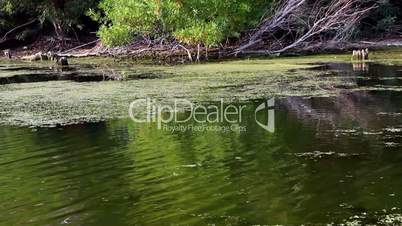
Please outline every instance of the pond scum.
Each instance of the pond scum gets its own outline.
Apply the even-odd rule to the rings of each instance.
[[[49,127],[89,122],[94,122],[118,118],[128,118],[128,105],[137,98],[151,97],[162,101],[168,101],[172,98],[185,98],[194,102],[205,101],[216,101],[222,99],[229,102],[238,102],[276,96],[334,96],[343,90],[383,89],[400,91],[402,87],[358,87],[355,79],[347,77],[332,70],[307,70],[321,63],[328,62],[349,62],[350,55],[324,55],[299,58],[295,57],[272,59],[260,59],[232,61],[194,65],[158,66],[134,64],[127,60],[114,61],[110,59],[98,59],[90,58],[86,59],[72,60],[70,68],[63,69],[40,63],[0,62],[0,78],[6,79],[8,84],[0,85],[0,124],[36,127]],[[379,60],[383,63],[400,64],[399,60],[401,49],[396,49],[393,54],[387,54],[388,62],[384,57],[383,52],[376,52],[371,59]],[[90,76],[105,77],[99,82],[79,82],[82,81],[91,81]],[[107,81],[111,75],[125,81]],[[51,74],[53,79],[37,79]],[[60,76],[54,78],[54,73]],[[81,79],[75,79],[79,75]]]
[[[44,225],[50,222],[78,224],[108,224],[107,218],[115,220],[122,216],[130,216],[130,224],[172,222],[179,219],[188,224],[193,222],[226,225],[259,225],[272,219],[272,224],[287,222],[303,222],[307,225],[402,225],[399,189],[402,181],[396,179],[400,174],[401,103],[402,78],[402,51],[398,49],[391,54],[376,51],[367,65],[352,65],[349,55],[335,55],[230,61],[218,63],[168,66],[137,64],[124,60],[116,61],[104,58],[71,60],[68,68],[55,67],[44,63],[0,62],[0,123],[2,127],[2,162],[4,201],[3,221],[13,225],[28,222]],[[184,98],[196,102],[220,102],[248,104],[246,120],[242,123],[252,129],[245,133],[212,131],[176,132],[157,130],[155,125],[133,123],[128,117],[129,104],[136,99],[150,97],[162,103],[170,102],[174,98]],[[277,132],[273,134],[255,126],[254,109],[260,102],[255,100],[278,97],[275,114]],[[33,129],[12,127],[52,127],[100,121],[107,122],[52,129]],[[257,214],[248,215],[250,208]],[[197,125],[191,120],[188,125]]]

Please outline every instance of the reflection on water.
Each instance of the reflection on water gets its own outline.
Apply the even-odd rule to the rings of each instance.
[[[368,72],[369,70],[369,64],[367,63],[361,62],[359,63],[353,63],[353,71],[355,71],[360,72],[360,71],[364,72]]]
[[[206,225],[322,224],[342,221],[352,216],[377,216],[384,211],[400,213],[402,206],[401,180],[402,140],[402,93],[393,91],[369,91],[353,92],[343,91],[336,97],[283,97],[276,100],[275,115],[276,133],[269,133],[255,123],[254,110],[263,100],[247,101],[242,125],[248,129],[244,132],[228,131],[160,131],[155,124],[137,124],[128,119],[56,128],[38,129],[19,128],[4,126],[0,127],[1,142],[0,147],[0,221],[6,225],[56,225],[60,224],[85,225]],[[379,76],[375,65],[370,65],[369,71],[353,72],[353,65],[347,65],[350,72],[345,73],[345,79],[353,79],[362,86],[385,83],[391,86],[400,86],[401,73],[397,71]],[[331,65],[331,69],[340,70],[339,65]]]
[[[2,138],[0,163],[1,221],[12,225],[25,224],[54,224],[71,223],[75,225],[151,225],[172,224],[191,225],[195,224],[238,225],[324,223],[344,219],[355,214],[402,207],[400,173],[402,124],[400,115],[402,106],[399,93],[348,93],[337,98],[308,98],[296,97],[279,99],[276,111],[276,131],[273,135],[255,124],[253,109],[259,102],[250,102],[246,111],[247,132],[169,132],[158,130],[156,124],[135,124],[128,120],[123,120],[58,128],[33,130],[20,128],[0,127],[0,134]],[[333,153],[309,158],[299,153]]]

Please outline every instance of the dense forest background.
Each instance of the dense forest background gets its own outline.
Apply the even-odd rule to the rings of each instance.
[[[79,41],[88,36],[98,36],[105,46],[121,46],[140,39],[150,42],[164,43],[173,41],[185,45],[200,45],[208,47],[238,43],[259,26],[264,19],[274,15],[283,1],[273,0],[135,0],[0,0],[0,43],[9,42],[20,44],[31,43],[42,37],[51,37],[54,42],[71,39]],[[355,24],[350,39],[362,39],[379,38],[400,36],[402,32],[402,2],[398,0],[354,0],[352,4],[375,6]],[[301,15],[308,15],[312,8],[317,7],[315,1],[304,0]],[[331,0],[322,0],[319,8],[331,4]],[[302,28],[296,25],[291,28],[291,35]]]

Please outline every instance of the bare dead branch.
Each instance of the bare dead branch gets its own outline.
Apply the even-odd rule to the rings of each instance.
[[[253,46],[261,42],[262,42],[262,38],[261,38],[263,34],[281,27],[285,26],[290,18],[291,18],[291,14],[295,13],[307,0],[288,0],[281,4],[278,8],[272,18],[266,18],[258,25],[258,29],[252,34],[247,43],[239,47],[235,52],[240,52]]]
[[[285,52],[291,49],[299,48],[307,44],[316,37],[324,34],[329,37],[334,42],[338,42],[346,40],[350,38],[353,30],[363,17],[367,15],[372,9],[376,8],[376,5],[369,6],[363,4],[363,0],[332,0],[328,3],[322,0],[316,1],[312,6],[308,6],[305,0],[285,0],[277,10],[275,15],[262,21],[256,32],[253,33],[246,44],[243,45],[236,50],[236,54],[242,52],[250,48],[263,41],[262,35],[267,34],[271,34],[270,41],[277,44],[271,44],[269,49],[263,51],[272,54]],[[273,35],[278,29],[286,34],[282,37],[278,38]],[[277,50],[275,46],[281,46]]]
[[[179,44],[178,46],[182,48],[187,52],[189,60],[191,61],[189,62],[193,62],[192,54],[191,54],[190,50],[185,47],[184,46]]]
[[[70,52],[84,47],[89,45],[94,44],[100,41],[100,39],[99,39],[92,41],[88,43],[80,45],[68,50],[65,51],[61,54],[66,54]]]
[[[28,22],[18,26],[5,33],[5,34],[0,41],[4,41],[7,37],[10,34],[19,29],[32,24],[37,21],[37,18],[34,19]]]

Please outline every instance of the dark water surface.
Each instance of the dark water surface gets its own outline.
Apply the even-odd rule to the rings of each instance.
[[[270,133],[255,123],[254,110],[265,100],[252,100],[245,102],[244,120],[240,123],[247,131],[173,131],[160,130],[155,123],[141,124],[125,119],[64,127],[31,129],[22,127],[0,126],[0,219],[1,225],[134,225],[285,225],[340,223],[358,217],[364,222],[376,222],[388,213],[402,213],[402,92],[397,90],[402,84],[402,67],[373,64],[364,66],[344,64],[332,64],[316,70],[334,70],[363,87],[369,86],[377,89],[350,92],[342,89],[337,97],[284,97],[276,99],[275,114],[275,133]],[[196,126],[196,122],[192,121],[184,124]],[[216,123],[215,126],[226,126],[226,123]]]

